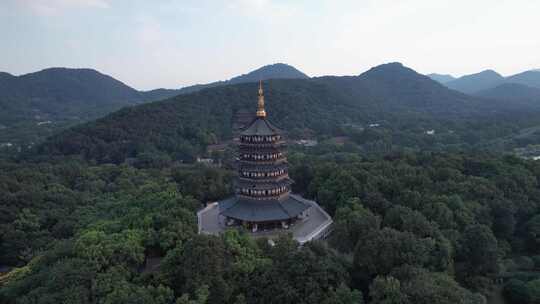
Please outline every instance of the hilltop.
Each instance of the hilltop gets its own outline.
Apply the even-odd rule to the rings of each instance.
[[[494,87],[504,81],[504,77],[498,73],[492,70],[486,70],[479,73],[468,75],[463,76],[455,80],[445,83],[447,87],[461,92],[470,94],[478,91]]]
[[[258,82],[259,80],[278,79],[306,79],[310,77],[308,76],[294,67],[283,63],[276,63],[261,67],[251,72],[234,77],[228,80],[214,82],[206,84],[199,84],[182,88],[178,90],[176,90],[177,94],[189,94],[206,88],[251,82]]]

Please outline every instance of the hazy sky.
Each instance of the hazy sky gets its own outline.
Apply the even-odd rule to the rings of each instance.
[[[422,73],[438,72],[460,75],[491,68],[505,75],[540,67],[540,0],[408,0],[402,1],[380,0],[221,0],[0,0],[0,70],[17,75],[55,66],[94,68],[139,89],[180,86],[226,79],[270,63],[284,62],[294,66],[311,76],[328,75],[355,75],[381,63],[398,61]]]

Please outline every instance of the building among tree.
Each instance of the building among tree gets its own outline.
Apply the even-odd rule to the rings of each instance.
[[[244,227],[256,235],[266,236],[270,237],[281,233],[292,233],[293,237],[302,243],[314,239],[324,237],[332,223],[332,219],[316,202],[305,199],[300,196],[291,193],[291,186],[293,182],[288,175],[288,166],[286,154],[286,148],[283,132],[276,127],[267,119],[261,82],[259,86],[258,108],[255,117],[239,134],[238,176],[235,183],[235,193],[232,197],[210,204],[198,213],[199,233],[217,234],[230,227]]]

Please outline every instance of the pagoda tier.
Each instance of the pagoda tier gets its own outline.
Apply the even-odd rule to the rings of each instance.
[[[288,173],[288,164],[285,160],[285,162],[265,164],[255,163],[244,163],[239,166],[238,171],[240,176],[253,177],[257,177],[257,175],[248,175],[255,173],[263,174],[260,176],[265,176],[265,174],[269,174],[273,175],[284,174]]]

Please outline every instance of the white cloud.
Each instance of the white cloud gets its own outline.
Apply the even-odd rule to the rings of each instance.
[[[30,10],[33,13],[40,16],[53,16],[62,14],[71,9],[96,8],[104,9],[110,7],[109,0],[18,0],[17,3],[24,9]]]
[[[286,18],[291,17],[298,13],[298,5],[293,2],[282,2],[267,0],[229,0],[226,6],[230,11],[233,11],[239,15],[256,17],[270,21],[275,18]]]

